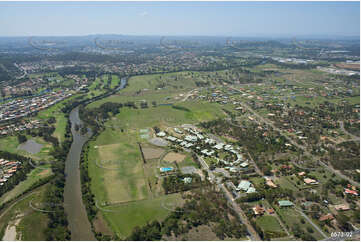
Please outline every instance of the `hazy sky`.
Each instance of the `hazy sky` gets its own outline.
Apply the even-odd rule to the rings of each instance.
[[[293,36],[304,35],[360,35],[360,2],[354,2],[131,2],[0,2],[0,36],[58,35],[119,34],[146,35],[188,35],[257,36],[264,35],[268,36],[281,35]]]

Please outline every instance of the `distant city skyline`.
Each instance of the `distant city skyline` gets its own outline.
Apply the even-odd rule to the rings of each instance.
[[[251,37],[281,37],[304,36],[360,36],[360,2],[354,2],[0,2],[0,37],[7,36],[79,36],[97,34],[150,35],[177,35],[200,36],[228,36]]]

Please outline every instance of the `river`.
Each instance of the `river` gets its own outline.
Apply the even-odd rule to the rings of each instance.
[[[80,131],[75,131],[75,124],[81,125],[82,123],[79,117],[79,105],[70,112],[69,118],[71,123],[71,130],[73,138],[73,141],[66,159],[65,166],[65,172],[66,176],[65,178],[64,201],[64,207],[67,217],[71,234],[71,240],[78,241],[91,241],[96,240],[91,229],[91,225],[88,219],[86,210],[82,198],[80,174],[79,164],[80,162],[80,156],[83,146],[92,135],[92,132],[89,128],[87,134],[81,136]],[[121,78],[121,85],[115,90],[119,90],[125,87],[126,83],[126,78]]]

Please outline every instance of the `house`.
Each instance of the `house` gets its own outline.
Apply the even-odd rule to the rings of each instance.
[[[270,178],[266,178],[266,185],[273,188],[277,188],[277,186]]]
[[[209,150],[205,149],[200,152],[205,155],[210,156],[215,153],[214,152],[213,150],[207,151]]]
[[[230,166],[229,171],[235,173],[239,171],[239,168],[237,167],[231,167]]]
[[[244,162],[239,165],[243,168],[245,168],[250,164],[248,162]]]
[[[358,195],[357,191],[349,189],[346,188],[345,191],[346,194],[351,194],[357,196],[358,196]]]
[[[167,134],[162,131],[156,134],[158,137],[162,137],[167,136],[165,135]]]
[[[169,136],[165,139],[172,141],[173,142],[177,141],[177,138],[176,138],[172,136]]]
[[[303,172],[299,172],[298,174],[299,176],[303,176],[307,173]]]
[[[180,129],[176,128],[174,128],[174,131],[179,134],[183,134],[183,133]]]
[[[308,178],[305,178],[304,181],[307,185],[315,185],[319,183],[316,181],[316,180]]]
[[[216,145],[212,148],[214,148],[218,150],[222,149],[224,145],[223,143],[220,143]]]
[[[275,212],[273,208],[268,208],[267,211],[269,214],[273,214]]]
[[[213,144],[216,142],[212,139],[206,138],[204,142],[207,144]]]
[[[334,218],[334,217],[331,213],[327,213],[329,214],[324,215],[319,218],[319,221],[323,222],[321,221],[333,220]]]
[[[338,211],[345,211],[350,209],[350,206],[347,204],[341,204],[337,205],[334,205],[334,208]]]
[[[246,194],[247,193],[248,194],[257,192],[256,191],[256,189],[254,187],[249,187],[247,190]]]
[[[240,190],[246,191],[250,188],[251,184],[250,182],[246,180],[242,180],[239,184],[237,188],[238,192]]]
[[[265,211],[265,209],[259,205],[257,205],[251,209],[253,210],[255,215],[263,215]]]
[[[197,136],[187,135],[185,138],[186,141],[193,142],[197,141]]]
[[[279,206],[282,207],[291,207],[295,205],[291,202],[287,200],[281,200],[279,201],[278,202]]]

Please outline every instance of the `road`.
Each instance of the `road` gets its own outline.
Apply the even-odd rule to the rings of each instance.
[[[338,121],[338,122],[340,125],[340,127],[343,132],[351,137],[351,139],[343,141],[341,142],[352,141],[358,141],[358,142],[360,141],[360,137],[358,137],[348,132],[344,127],[344,122],[342,121]]]
[[[325,239],[329,237],[313,222],[301,209],[300,209],[296,207],[296,210],[311,224]]]
[[[302,145],[299,144],[289,137],[289,135],[282,130],[278,128],[269,120],[268,119],[261,116],[257,113],[250,107],[246,104],[242,103],[239,104],[242,106],[264,123],[270,126],[275,130],[277,131],[287,139],[291,144],[304,151],[304,154],[310,157],[315,161],[319,160],[317,156],[310,154],[306,148]],[[360,184],[349,177],[342,174],[340,171],[336,170],[332,167],[320,161],[319,161],[322,166],[323,166],[331,172],[346,180],[353,185],[360,186]],[[233,87],[230,87],[234,90],[238,91],[242,93],[245,93]]]
[[[189,96],[191,96],[193,91],[197,90],[198,89],[193,89],[189,91],[181,101],[182,102],[186,101],[187,100]]]
[[[264,175],[264,174],[259,168],[253,159],[249,152],[248,151],[248,155],[251,161],[251,162],[255,168],[255,170],[257,173],[259,175],[263,177]]]
[[[247,230],[250,235],[251,240],[261,240],[261,239],[258,234],[253,227],[249,222],[246,216],[242,210],[239,206],[233,199],[232,195],[230,193],[224,185],[220,183],[217,183],[217,185],[224,194],[227,200],[232,206],[233,210],[237,213],[242,224],[246,225]],[[209,170],[209,167],[202,157],[198,156],[197,157],[200,162],[202,166],[208,173],[211,183],[216,182],[215,176],[211,170]]]

